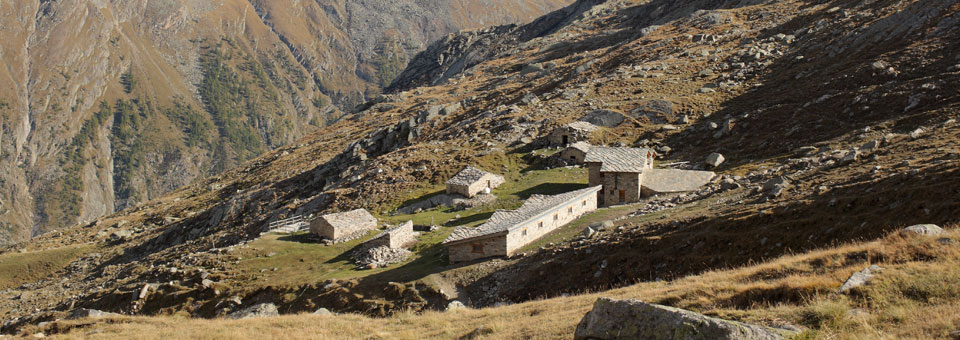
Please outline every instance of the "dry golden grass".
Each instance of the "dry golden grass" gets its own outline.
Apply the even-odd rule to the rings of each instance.
[[[306,314],[247,320],[211,320],[170,317],[132,317],[109,320],[84,320],[63,322],[44,332],[67,331],[57,336],[64,338],[121,339],[133,338],[148,339],[190,338],[202,339],[455,339],[475,332],[484,339],[569,339],[577,324],[598,297],[630,298],[682,307],[725,318],[772,325],[792,324],[808,329],[797,338],[826,339],[921,339],[942,338],[960,326],[960,316],[955,313],[960,304],[960,236],[953,232],[943,237],[907,237],[891,235],[877,241],[848,245],[779,258],[766,263],[734,269],[713,271],[668,282],[646,282],[605,292],[527,302],[508,306],[447,312],[403,313],[386,318],[373,318],[357,315],[318,316]],[[871,264],[878,264],[887,268],[868,285],[846,294],[837,294],[836,290],[850,274]]]

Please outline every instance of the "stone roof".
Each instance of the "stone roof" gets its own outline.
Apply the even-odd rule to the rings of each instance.
[[[567,124],[564,126],[577,130],[581,130],[590,132],[598,130],[597,126],[588,122],[582,121],[576,121]]]
[[[601,146],[594,146],[588,151],[584,160],[585,163],[601,163],[601,172],[619,172],[638,173],[643,171],[647,166],[647,153],[656,153],[648,148],[603,147]]]
[[[569,201],[574,200],[586,195],[598,192],[602,186],[596,186],[556,195],[533,195],[523,203],[521,207],[515,210],[498,210],[484,223],[474,228],[466,227],[458,227],[444,242],[444,244],[495,234],[508,231],[516,227],[520,224],[541,214],[549,211]]]
[[[581,141],[572,144],[567,147],[579,150],[585,153],[589,152],[589,151],[592,147],[592,145],[586,142]]]
[[[490,173],[472,166],[467,166],[453,177],[449,179],[446,183],[456,185],[469,185],[478,181],[482,179],[485,175],[492,174]]]
[[[377,223],[377,219],[364,209],[356,209],[349,211],[324,215],[319,218],[323,219],[335,228],[340,227],[348,226],[360,223],[368,223],[370,222]]]
[[[665,193],[694,191],[707,184],[715,177],[715,173],[708,171],[702,171],[671,169],[648,169],[644,171],[643,187],[648,190],[657,193]]]

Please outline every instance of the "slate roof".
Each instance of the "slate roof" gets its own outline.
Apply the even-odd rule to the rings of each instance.
[[[511,230],[520,224],[543,213],[550,211],[570,201],[589,194],[598,192],[602,186],[597,186],[555,195],[533,195],[523,203],[521,207],[515,210],[498,210],[484,223],[474,228],[466,227],[459,227],[442,243],[446,244],[504,232]]]
[[[586,142],[581,141],[572,144],[567,147],[579,150],[585,153],[589,152],[589,151],[592,147],[592,145]]]
[[[647,168],[647,153],[655,153],[652,149],[646,148],[605,147],[599,146],[594,146],[588,151],[584,160],[585,163],[601,163],[601,172],[617,172],[638,173]]]
[[[472,166],[468,166],[452,177],[445,183],[449,184],[460,185],[469,185],[478,181],[486,175],[490,173],[474,167]]]
[[[377,219],[364,209],[356,209],[349,211],[324,215],[320,217],[335,228],[348,226],[356,224],[377,223]]]

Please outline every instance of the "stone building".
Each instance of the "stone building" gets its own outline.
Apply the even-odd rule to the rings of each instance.
[[[499,186],[505,182],[503,176],[493,174],[471,166],[468,166],[446,182],[446,190],[448,194],[458,194],[467,197],[472,197],[489,189],[491,190]]]
[[[560,157],[565,160],[573,164],[581,164],[584,162],[586,155],[589,151],[591,147],[590,143],[584,142],[577,142],[572,144],[567,147],[560,153]]]
[[[413,230],[413,221],[409,221],[400,225],[390,228],[366,242],[372,247],[376,247],[385,246],[393,249],[406,248],[416,243],[418,233]]]
[[[603,205],[608,205],[634,203],[645,197],[665,193],[692,191],[708,183],[716,175],[712,172],[670,169],[653,169],[653,162],[656,154],[652,149],[643,148],[601,147],[595,146],[590,148],[584,161],[588,168],[588,182],[590,186],[603,186],[598,193],[598,204]]]
[[[357,209],[345,212],[324,215],[315,219],[310,226],[310,232],[318,235],[323,238],[336,242],[341,242],[359,237],[371,230],[376,229],[378,223],[377,219],[364,209]]]
[[[573,221],[583,215],[597,209],[597,193],[601,187],[597,186],[556,195],[532,195],[518,210],[497,210],[487,222],[474,228],[466,227],[458,227],[444,242],[449,251],[449,259],[451,263],[468,261],[495,256],[510,256],[523,246],[568,223]]]
[[[563,146],[582,141],[588,141],[590,134],[598,130],[598,127],[590,123],[582,121],[577,121],[559,127],[553,130],[547,137],[549,144],[553,146]]]

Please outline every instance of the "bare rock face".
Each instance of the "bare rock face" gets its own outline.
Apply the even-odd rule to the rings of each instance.
[[[4,27],[0,46],[0,169],[0,244],[21,241],[46,232],[93,219],[151,200],[204,176],[218,173],[319,129],[376,94],[402,71],[412,56],[434,40],[461,29],[526,21],[567,4],[568,0],[348,1],[339,0],[297,1],[137,1],[93,2],[22,1],[0,4],[0,26]],[[244,93],[243,99],[230,93]]]
[[[735,339],[766,340],[783,339],[793,332],[709,317],[689,311],[671,307],[645,303],[638,300],[614,300],[607,298],[600,298],[595,303],[593,310],[586,315],[577,327],[574,339],[579,340],[671,339],[678,340],[712,340]]]

